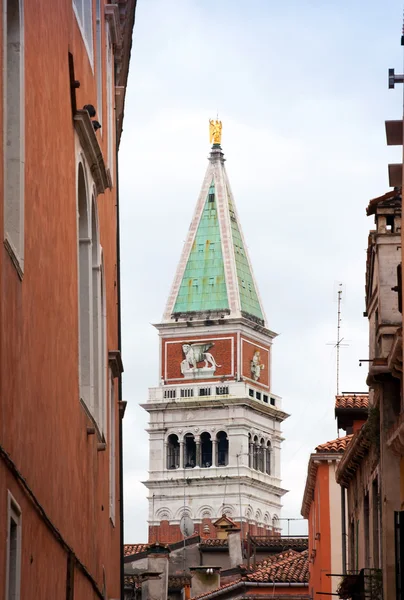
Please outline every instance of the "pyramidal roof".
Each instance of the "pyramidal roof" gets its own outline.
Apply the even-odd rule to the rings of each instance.
[[[200,194],[164,314],[164,321],[192,316],[206,318],[217,313],[230,317],[243,317],[262,325],[266,325],[265,313],[262,306],[242,232],[224,163],[224,156],[220,144],[214,144],[210,153],[209,162]]]

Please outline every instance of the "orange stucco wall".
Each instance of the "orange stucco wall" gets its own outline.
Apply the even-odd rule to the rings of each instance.
[[[78,306],[76,164],[69,82],[68,51],[74,54],[75,76],[81,84],[77,94],[77,107],[96,102],[96,86],[95,79],[72,7],[72,0],[42,0],[38,2],[26,0],[24,4],[25,46],[25,252],[24,277],[21,281],[3,245],[0,249],[0,443],[10,456],[60,533],[102,588],[105,568],[108,597],[118,598],[120,586],[119,561],[119,489],[118,450],[116,468],[116,520],[114,528],[109,518],[109,451],[97,452],[97,435],[86,435],[90,423],[79,402],[78,359]],[[5,580],[5,544],[7,488],[22,507],[22,582],[21,597],[27,599],[66,597],[66,554],[34,510],[32,504],[0,458],[0,584]],[[101,240],[104,253],[107,311],[107,350],[117,350],[116,241],[116,188],[97,198]],[[94,598],[94,592],[82,574],[76,569],[75,599]],[[108,130],[105,123],[101,145],[105,159]],[[3,236],[3,203],[0,201],[0,228]],[[118,409],[116,404],[116,439],[118,439]],[[0,585],[0,600],[4,598],[4,585]],[[0,165],[0,180],[3,185],[2,159]],[[105,37],[102,43],[105,63]],[[106,112],[104,89],[104,120]],[[0,119],[1,136],[4,125]]]
[[[313,592],[313,598],[318,591],[331,593],[331,578],[325,575],[331,573],[331,542],[330,519],[329,476],[329,466],[327,462],[321,462],[318,466],[316,481],[308,522],[309,530],[309,556],[310,560],[309,569],[310,578],[309,583],[309,587]]]

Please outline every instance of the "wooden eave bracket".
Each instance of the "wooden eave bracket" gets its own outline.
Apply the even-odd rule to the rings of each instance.
[[[118,377],[123,373],[124,369],[120,351],[118,349],[114,351],[109,351],[108,356],[109,367],[111,368],[112,374],[114,378]]]
[[[389,177],[389,183],[390,187],[401,187],[402,185],[402,181],[403,165],[399,163],[397,164],[390,164],[388,165]]]
[[[398,145],[403,145],[403,120],[388,120],[390,121],[385,121],[386,136],[387,146]]]
[[[101,149],[96,136],[90,116],[86,110],[81,109],[76,111],[74,118],[74,124],[82,147],[96,186],[97,194],[102,194],[109,187],[109,183],[107,171]]]
[[[127,403],[127,401],[119,401],[118,404],[120,418],[123,419],[125,414]]]
[[[122,35],[120,23],[120,13],[118,4],[105,4],[105,17],[109,24],[110,28],[112,43],[119,47],[121,44],[122,39]]]

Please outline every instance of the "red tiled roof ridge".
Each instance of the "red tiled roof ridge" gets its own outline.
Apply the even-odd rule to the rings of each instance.
[[[352,440],[353,434],[348,434],[348,435],[326,442],[317,446],[315,449],[317,453],[343,453],[346,449],[351,440]]]

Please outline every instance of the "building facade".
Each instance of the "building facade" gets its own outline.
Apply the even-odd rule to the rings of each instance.
[[[149,412],[150,460],[149,478],[146,484],[149,490],[149,541],[173,542],[183,538],[179,527],[182,516],[191,518],[187,535],[197,532],[204,537],[216,537],[215,521],[224,514],[237,522],[244,534],[278,532],[282,494],[280,468],[281,422],[288,416],[282,410],[281,399],[272,392],[271,375],[271,356],[274,334],[268,327],[241,229],[224,163],[225,159],[220,144],[221,123],[211,122],[214,142],[202,188],[162,321],[157,327],[160,339],[160,386],[150,389],[148,403],[142,406]]]
[[[0,3],[3,17],[0,32],[3,67],[0,120],[2,139],[0,226],[2,238],[0,262],[0,599],[63,598],[121,598],[121,553],[122,541],[121,420],[122,416],[119,295],[119,245],[117,177],[117,152],[122,125],[124,101],[136,0],[121,0],[116,4],[93,0],[4,0]]]
[[[342,557],[341,540],[342,532],[341,509],[341,494],[335,476],[338,465],[352,436],[348,435],[319,445],[309,459],[308,471],[301,511],[302,516],[308,520],[309,540],[309,550],[308,554],[309,566],[309,589],[312,598],[319,592],[326,595],[336,593],[338,585],[338,579],[329,576],[342,572]]]

